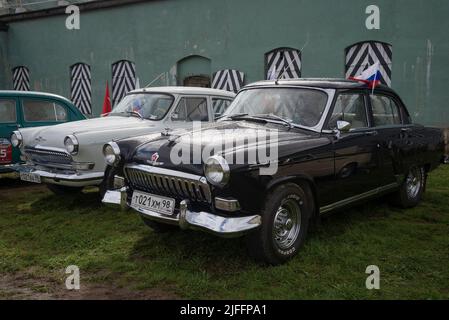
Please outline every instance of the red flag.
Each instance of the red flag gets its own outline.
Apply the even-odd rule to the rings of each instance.
[[[112,110],[111,102],[110,98],[108,82],[106,84],[106,89],[103,106],[102,116],[107,116]]]

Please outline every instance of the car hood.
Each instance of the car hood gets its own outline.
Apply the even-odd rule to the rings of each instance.
[[[21,132],[23,136],[25,145],[33,147],[38,146],[43,147],[64,148],[64,140],[67,135],[75,135],[81,144],[84,137],[87,136],[93,137],[94,135],[99,136],[109,135],[113,133],[117,133],[124,130],[131,135],[132,131],[141,130],[144,128],[151,128],[161,124],[160,122],[145,120],[134,117],[109,116],[105,117],[65,123],[57,125],[43,127],[23,129]]]
[[[318,133],[297,128],[289,129],[282,125],[263,123],[256,123],[244,121],[222,121],[198,130],[185,131],[181,130],[175,130],[168,136],[161,136],[148,142],[142,143],[128,157],[128,162],[159,166],[169,169],[185,171],[194,174],[203,174],[203,161],[211,155],[220,155],[228,159],[235,159],[230,165],[231,170],[237,170],[250,166],[254,167],[267,165],[267,157],[260,157],[259,152],[266,155],[276,148],[277,155],[273,161],[284,161],[294,154],[330,143],[329,139],[322,136]],[[268,137],[275,143],[268,146],[263,139],[258,141],[255,137],[259,134]],[[251,158],[251,154],[257,156]]]

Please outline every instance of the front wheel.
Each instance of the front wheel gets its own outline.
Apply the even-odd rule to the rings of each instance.
[[[394,195],[396,204],[404,208],[409,208],[414,207],[420,203],[421,199],[425,188],[426,180],[425,168],[418,166],[416,167],[412,167],[407,174],[405,181],[402,184],[398,192]]]
[[[274,265],[282,264],[295,256],[305,241],[307,234],[310,218],[314,209],[313,197],[307,185],[300,185],[290,183],[280,186],[272,190],[266,198],[264,206],[262,210],[262,224],[260,228],[247,236],[247,245],[249,254],[254,258],[259,261]]]
[[[83,187],[71,187],[59,185],[49,184],[47,184],[47,188],[55,194],[58,195],[68,195],[81,193],[81,192],[83,189]]]

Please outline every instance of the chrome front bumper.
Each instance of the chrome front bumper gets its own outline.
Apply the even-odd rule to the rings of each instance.
[[[131,207],[140,213],[142,217],[148,219],[167,224],[177,225],[182,229],[195,229],[207,232],[223,237],[238,237],[247,233],[260,226],[262,222],[260,215],[255,215],[240,217],[224,217],[211,213],[202,211],[198,212],[190,210],[188,200],[183,200],[180,204],[179,213],[169,216],[140,208]],[[125,187],[121,189],[113,191],[107,191],[103,199],[103,203],[110,204],[119,205],[123,208],[130,207],[127,201],[127,191]]]
[[[41,183],[46,183],[66,186],[73,187],[80,187],[100,185],[104,178],[104,172],[94,172],[72,173],[65,173],[46,171],[41,169],[37,169],[31,166],[21,165],[16,168],[17,173],[24,172],[38,174],[41,178]]]

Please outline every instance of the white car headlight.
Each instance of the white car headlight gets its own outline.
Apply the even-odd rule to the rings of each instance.
[[[106,163],[111,166],[117,166],[120,161],[120,149],[116,142],[111,142],[103,146],[103,152]]]
[[[11,143],[13,147],[19,147],[21,146],[23,142],[23,138],[20,132],[15,130],[11,136]]]
[[[211,184],[222,187],[226,185],[229,181],[230,175],[230,170],[229,166],[227,162],[223,157],[219,156],[211,156],[206,162],[204,168],[205,175],[207,179]]]
[[[79,145],[78,141],[75,136],[71,135],[70,135],[65,138],[64,143],[66,149],[69,154],[75,155],[78,153],[79,149]]]

